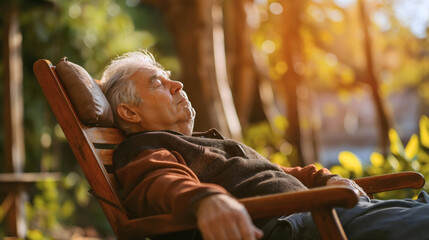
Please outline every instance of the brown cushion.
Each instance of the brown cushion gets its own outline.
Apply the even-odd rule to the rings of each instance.
[[[77,113],[83,124],[88,125],[95,126],[112,127],[114,122],[111,107],[97,83],[89,74],[85,69],[78,65],[71,62],[65,57],[57,64],[55,69],[71,101],[77,112]]]

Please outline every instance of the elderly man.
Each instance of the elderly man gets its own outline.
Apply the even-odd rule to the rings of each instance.
[[[115,173],[123,189],[123,198],[125,206],[136,217],[162,213],[183,214],[192,214],[196,217],[200,233],[204,239],[260,239],[311,238],[318,237],[309,213],[294,214],[277,219],[267,219],[253,223],[245,209],[236,199],[244,197],[292,191],[303,191],[312,187],[339,184],[352,186],[362,194],[362,200],[354,210],[338,209],[338,213],[348,235],[353,239],[370,239],[369,237],[392,239],[397,236],[398,240],[405,235],[388,235],[394,227],[391,222],[408,215],[412,224],[423,221],[427,227],[429,223],[428,205],[419,202],[397,203],[382,207],[383,202],[376,203],[369,201],[362,189],[352,181],[332,174],[326,169],[317,170],[313,165],[305,167],[286,168],[273,164],[247,146],[224,137],[214,129],[201,133],[192,133],[195,113],[183,89],[183,84],[170,79],[170,73],[162,68],[148,51],[126,54],[114,60],[106,69],[102,78],[102,88],[113,109],[116,124],[129,136],[116,150],[114,156]],[[417,210],[412,210],[423,205],[427,217],[415,221],[411,219]],[[380,220],[385,213],[377,209],[400,206],[398,210],[388,210],[389,217],[387,222]],[[200,238],[199,233],[185,233],[174,237],[182,239]],[[428,236],[408,234],[421,234],[422,224],[406,232],[407,236]],[[378,229],[377,225],[389,223],[389,227]],[[367,224],[364,231],[356,230],[363,224]],[[421,201],[426,201],[426,195],[422,193]],[[368,221],[372,219],[379,222]]]

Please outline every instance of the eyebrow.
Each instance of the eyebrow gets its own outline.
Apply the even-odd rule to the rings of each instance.
[[[150,77],[151,82],[152,81],[159,77],[160,76],[164,75],[164,73],[166,74],[169,79],[171,76],[171,71],[160,71],[162,72],[158,72]]]
[[[172,77],[171,76],[171,71],[163,71],[167,74],[168,78]]]

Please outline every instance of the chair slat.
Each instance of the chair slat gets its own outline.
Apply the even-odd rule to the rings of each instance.
[[[101,149],[97,148],[96,151],[98,155],[99,159],[105,166],[108,165],[113,165],[113,163],[112,159],[114,150],[112,149]]]
[[[89,140],[95,144],[118,144],[122,142],[125,138],[124,134],[118,129],[116,128],[96,127],[87,127],[86,126],[85,131]]]

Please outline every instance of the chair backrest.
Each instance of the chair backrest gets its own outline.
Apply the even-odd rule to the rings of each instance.
[[[129,219],[117,193],[117,184],[112,173],[112,162],[113,148],[118,144],[123,141],[125,137],[120,130],[112,127],[99,127],[97,122],[92,122],[90,126],[86,126],[81,120],[65,88],[65,85],[60,79],[54,65],[48,60],[38,60],[33,67],[34,72],[39,83],[67,139],[69,144],[87,179],[93,193],[97,198],[115,234],[118,235],[118,226],[123,222]],[[94,92],[93,85],[89,87],[89,91]],[[82,91],[82,89],[76,89],[75,90]],[[78,97],[82,98],[82,94]]]
[[[114,175],[112,160],[114,148],[126,138],[122,131],[113,127],[113,117],[110,106],[96,81],[80,66],[70,62],[65,57],[55,66],[48,60],[40,59],[34,63],[33,70],[45,96],[59,124],[62,129],[73,152],[91,188],[91,193],[96,197],[108,220],[115,234],[119,239],[135,237],[139,238],[143,236],[148,237],[196,228],[195,219],[185,217],[178,219],[169,214],[164,214],[134,219],[130,219],[118,193],[119,187]]]

